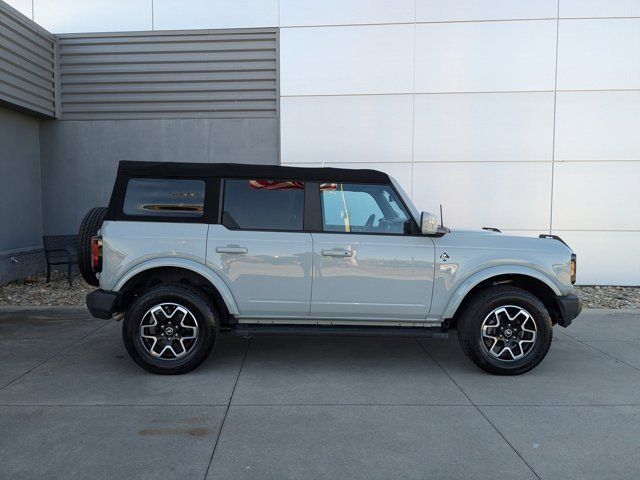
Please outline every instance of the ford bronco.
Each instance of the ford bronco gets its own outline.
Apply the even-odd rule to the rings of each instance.
[[[433,214],[418,211],[395,179],[380,171],[327,168],[303,168],[263,165],[120,162],[108,208],[92,208],[82,222],[78,237],[79,267],[86,281],[100,288],[87,295],[87,305],[93,317],[123,319],[123,338],[127,350],[136,363],[155,374],[177,374],[192,370],[206,360],[221,332],[245,335],[286,333],[293,334],[366,334],[420,336],[456,329],[462,350],[477,366],[494,374],[521,374],[539,365],[551,346],[553,325],[568,326],[581,310],[581,300],[572,292],[576,277],[576,255],[559,237],[543,234],[538,239],[505,235],[495,228],[467,231],[445,228]]]

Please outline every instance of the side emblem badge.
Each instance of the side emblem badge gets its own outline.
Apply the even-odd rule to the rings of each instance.
[[[445,262],[450,258],[448,254],[445,252],[443,252],[440,256],[441,260],[444,262]]]

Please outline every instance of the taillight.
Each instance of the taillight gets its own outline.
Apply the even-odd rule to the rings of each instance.
[[[575,284],[576,280],[576,254],[572,253],[571,255],[570,266],[570,279],[572,284]]]
[[[93,271],[97,272],[101,272],[102,268],[102,254],[103,242],[101,237],[92,237],[91,244],[91,249],[92,267]]]

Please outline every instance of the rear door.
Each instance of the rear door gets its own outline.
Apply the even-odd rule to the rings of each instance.
[[[312,317],[348,318],[366,321],[398,320],[425,321],[431,302],[434,274],[434,244],[430,238],[412,233],[417,229],[414,221],[391,185],[369,184],[325,183],[319,187],[322,219],[321,232],[312,234],[314,242],[314,273],[311,310]]]
[[[229,286],[237,304],[241,318],[308,317],[309,313],[311,293],[312,241],[310,233],[304,232],[304,182],[255,178],[237,179],[223,179],[222,187],[221,224],[210,224],[207,245],[207,264],[218,272]]]

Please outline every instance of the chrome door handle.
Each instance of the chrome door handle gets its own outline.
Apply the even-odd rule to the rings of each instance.
[[[353,251],[349,249],[331,249],[329,250],[322,250],[321,253],[323,256],[340,257],[352,257],[353,255]]]
[[[246,247],[234,246],[227,246],[225,247],[217,247],[216,250],[217,253],[244,254],[245,254],[249,251]]]

